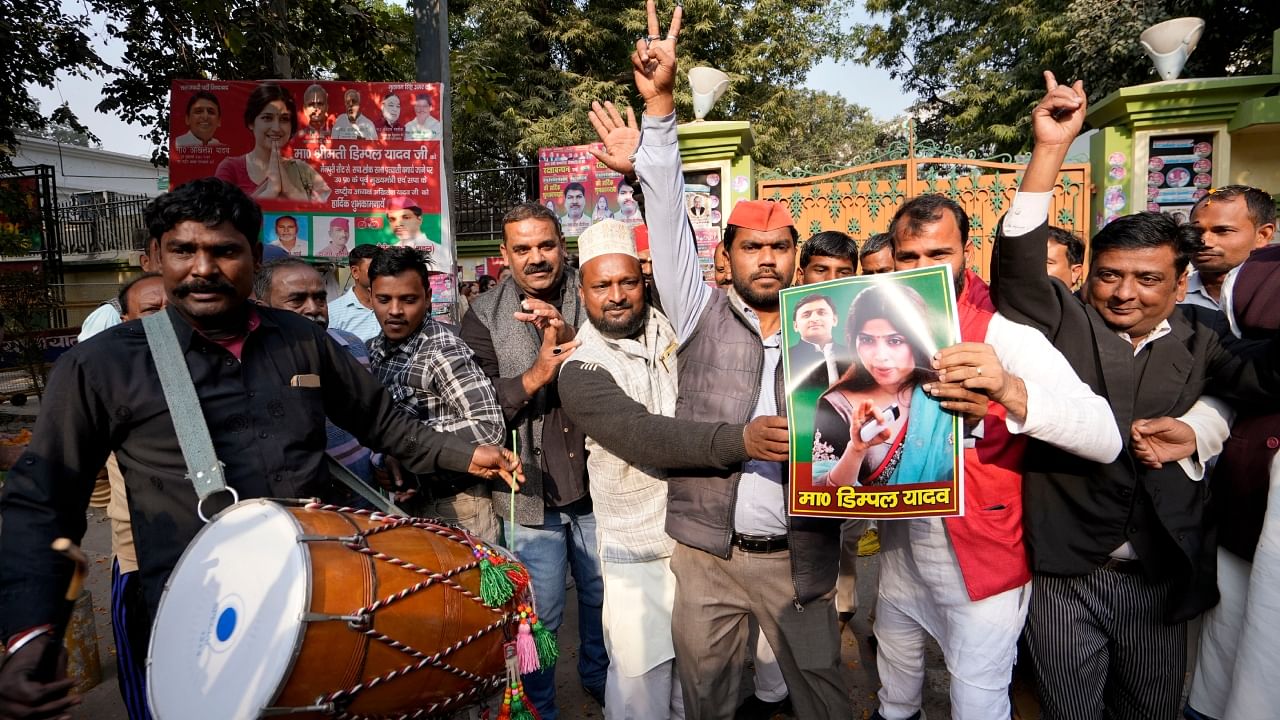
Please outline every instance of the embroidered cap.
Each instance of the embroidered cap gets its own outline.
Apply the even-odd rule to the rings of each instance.
[[[616,220],[606,219],[593,224],[578,237],[579,257],[580,266],[601,255],[619,253],[638,259],[636,244],[632,236],[631,230],[626,224]]]
[[[416,199],[403,196],[398,196],[390,199],[387,205],[387,212],[391,211],[405,209],[410,209],[421,215],[421,207]]]
[[[747,229],[765,232],[788,227],[794,227],[794,223],[784,204],[776,202],[761,200],[743,200],[737,202],[728,219],[727,224]]]
[[[329,225],[330,229],[337,227],[345,230],[349,230],[350,224],[349,220],[345,218],[333,218]]]

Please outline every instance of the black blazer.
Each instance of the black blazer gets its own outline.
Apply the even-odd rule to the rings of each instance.
[[[1208,483],[1191,481],[1175,462],[1154,471],[1139,464],[1129,452],[1129,428],[1134,420],[1184,414],[1203,393],[1243,403],[1273,402],[1280,392],[1276,342],[1254,362],[1237,354],[1220,312],[1179,304],[1169,318],[1171,332],[1147,345],[1145,363],[1135,359],[1132,345],[1109,328],[1099,313],[1045,273],[1047,224],[1024,236],[1009,240],[999,233],[993,256],[992,296],[1002,315],[1038,329],[1061,351],[1084,382],[1109,401],[1126,446],[1115,462],[1102,464],[1086,461],[1040,442],[1030,444],[1024,462],[1024,531],[1034,572],[1061,575],[1084,575],[1106,562],[1110,553],[1126,541],[1132,542],[1152,579],[1173,581],[1175,593],[1168,609],[1172,620],[1186,619],[1217,602],[1215,544],[1205,525]]]

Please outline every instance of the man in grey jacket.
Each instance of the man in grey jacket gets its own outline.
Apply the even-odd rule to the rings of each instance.
[[[739,201],[729,219],[724,240],[732,268],[733,286],[725,293],[704,284],[683,207],[683,188],[672,93],[676,73],[675,48],[682,9],[677,7],[668,36],[660,40],[655,9],[649,2],[649,38],[639,42],[633,61],[637,86],[647,105],[634,169],[628,155],[636,134],[598,106],[591,117],[606,144],[597,157],[618,172],[637,174],[645,193],[655,282],[679,342],[680,384],[676,419],[738,423],[759,419],[768,460],[751,460],[723,470],[708,466],[670,474],[666,530],[677,542],[670,563],[677,582],[672,620],[676,659],[688,718],[733,718],[747,639],[747,619],[754,616],[777,655],[799,718],[847,718],[851,710],[839,667],[839,636],[832,597],[838,562],[839,521],[786,517],[784,484],[788,439],[786,419],[778,415],[782,395],[779,362],[782,352],[778,295],[794,276],[797,233],[784,207],[775,203]]]

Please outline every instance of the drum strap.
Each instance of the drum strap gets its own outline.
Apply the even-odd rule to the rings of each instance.
[[[192,483],[200,501],[216,493],[227,489],[222,463],[218,460],[185,357],[178,340],[167,310],[143,318],[142,323],[153,358],[187,469],[187,477]]]
[[[332,457],[326,454],[327,464],[331,475],[348,488],[371,503],[381,512],[392,515],[409,516],[403,510],[390,500],[378,493],[348,469]]]

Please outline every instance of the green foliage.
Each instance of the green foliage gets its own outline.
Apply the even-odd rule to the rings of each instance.
[[[857,26],[853,38],[861,59],[888,69],[906,88],[923,98],[917,109],[919,135],[994,152],[1016,152],[1029,147],[1028,114],[1045,90],[1040,72],[1053,69],[1060,80],[1083,78],[1091,100],[1097,100],[1120,87],[1159,80],[1136,39],[1143,29],[1162,20],[1188,15],[1206,18],[1207,28],[1182,77],[1211,77],[1268,72],[1270,66],[1271,34],[1280,24],[1280,4],[1270,0],[1240,0],[1231,4],[1200,0],[1028,0],[1012,3],[977,0],[867,0],[866,7],[873,14],[886,16],[884,23]]]
[[[46,118],[28,89],[31,84],[52,89],[59,71],[87,77],[105,68],[104,64],[92,49],[85,31],[89,24],[86,14],[66,14],[59,0],[0,0],[0,43],[4,59],[0,64],[0,116],[0,148],[12,147],[16,141],[15,127],[43,133],[53,124],[60,124],[96,140],[64,106]],[[12,168],[12,162],[9,153],[0,151],[0,172]]]

